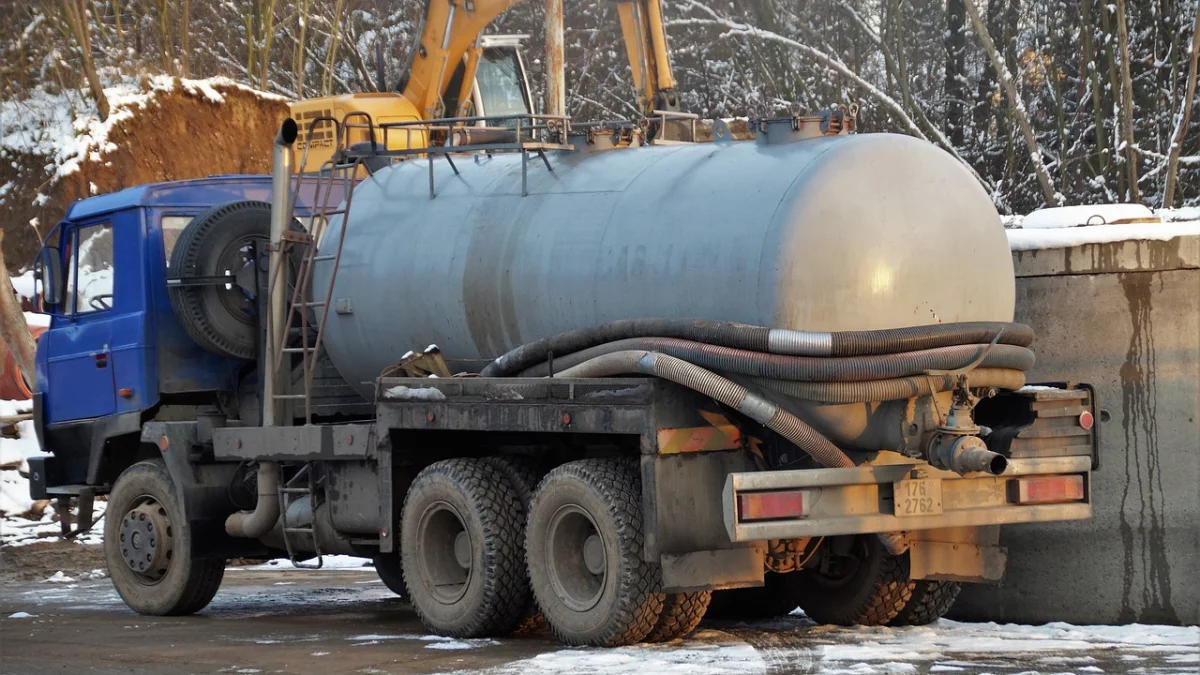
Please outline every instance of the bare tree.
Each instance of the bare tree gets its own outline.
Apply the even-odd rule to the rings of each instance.
[[[981,17],[974,0],[963,0],[964,6],[971,20],[981,46],[987,54],[1006,94],[1012,115],[1016,120],[1026,143],[1032,165],[1047,204],[1054,206],[1062,205],[1063,197],[1056,192],[1041,156],[1041,150],[1023,103],[1016,89],[1015,83],[1002,55],[998,51]]]
[[[80,51],[85,76],[97,108],[98,115],[101,120],[106,120],[110,112],[110,105],[99,77],[93,55],[87,6],[85,0],[61,0],[63,14],[72,36]]]
[[[31,335],[20,306],[16,299],[10,277],[4,262],[3,252],[0,248],[0,346],[5,346],[14,355],[14,359],[28,388],[33,389],[34,381],[36,345]],[[0,229],[0,243],[2,243],[4,232]]]
[[[1134,106],[1133,89],[1130,64],[1131,57],[1127,24],[1125,0],[1116,0],[1119,48],[1121,55],[1121,63],[1120,76],[1122,97],[1121,112],[1121,126],[1122,142],[1127,159],[1127,168],[1129,179],[1128,194],[1130,202],[1140,202],[1140,191],[1138,183],[1138,158],[1133,124]]]
[[[1195,24],[1191,41],[1190,60],[1185,94],[1181,103],[1181,110],[1177,118],[1177,124],[1174,130],[1168,156],[1167,174],[1162,203],[1164,207],[1173,207],[1175,202],[1175,192],[1178,175],[1178,168],[1183,142],[1189,126],[1193,101],[1196,94],[1198,70],[1198,61],[1200,61],[1200,2],[1197,2]]]

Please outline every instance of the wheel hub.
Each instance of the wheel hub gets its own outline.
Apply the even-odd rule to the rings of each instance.
[[[135,574],[149,581],[158,581],[166,574],[172,555],[172,529],[165,509],[152,498],[144,497],[128,510],[122,519],[119,532],[119,541],[122,557],[127,565]]]
[[[438,602],[452,605],[464,596],[470,584],[473,564],[473,545],[463,519],[453,505],[446,502],[437,502],[430,505],[422,514],[417,526],[417,549],[415,553],[421,581]]]
[[[602,541],[598,535],[593,534],[585,540],[583,552],[585,564],[589,572],[594,575],[598,575],[604,573],[604,550]]]
[[[562,507],[551,517],[547,529],[547,567],[552,587],[555,593],[568,608],[579,612],[587,611],[597,605],[604,593],[607,571],[607,556],[605,543],[592,517],[581,506],[570,504]]]

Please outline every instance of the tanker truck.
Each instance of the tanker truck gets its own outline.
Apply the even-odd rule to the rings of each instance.
[[[42,305],[52,323],[39,340],[35,424],[46,458],[31,460],[33,496],[80,503],[75,531],[90,528],[92,499],[106,493],[105,554],[115,587],[132,610],[151,615],[194,614],[215,596],[229,557],[283,557],[314,566],[332,552],[370,557],[387,586],[408,598],[430,631],[453,636],[503,636],[542,621],[568,645],[617,645],[684,635],[706,616],[772,616],[799,606],[818,623],[888,625],[930,622],[945,612],[962,582],[998,582],[1006,566],[999,526],[1090,517],[1095,400],[1084,386],[1025,384],[1034,335],[1013,320],[1014,272],[999,218],[983,189],[955,159],[925,141],[889,134],[854,134],[852,109],[815,117],[754,120],[755,140],[732,142],[718,122],[714,144],[657,143],[606,150],[613,129],[564,127],[527,114],[521,131],[503,142],[343,153],[344,173],[297,177],[293,172],[294,122],[279,130],[274,177],[220,177],[134,188],[77,202],[38,256]]]
[[[429,106],[397,119],[363,108],[284,121],[276,138],[273,176],[226,176],[143,186],[80,201],[47,238],[36,264],[49,329],[38,339],[34,423],[45,458],[30,459],[32,495],[58,499],[68,535],[93,527],[94,498],[105,494],[104,549],[113,584],[130,609],[149,615],[196,614],[215,597],[228,558],[283,558],[317,567],[328,553],[369,557],[387,587],[408,599],[429,631],[456,637],[509,636],[544,624],[567,645],[611,646],[679,638],[708,616],[770,618],[799,607],[817,623],[876,625],[927,624],[947,611],[962,583],[993,583],[1004,577],[1001,526],[1091,517],[1090,474],[1097,465],[1094,396],[1082,383],[1026,383],[1034,334],[1014,320],[1014,274],[1007,241],[993,204],[966,167],[926,141],[889,134],[857,134],[855,107],[750,121],[754,140],[734,141],[727,125],[714,123],[713,143],[689,143],[695,118],[677,111],[656,0],[618,2],[644,115],[636,121],[581,125],[560,114],[446,115],[447,65],[468,62],[455,29],[512,0],[430,4],[412,70]]]

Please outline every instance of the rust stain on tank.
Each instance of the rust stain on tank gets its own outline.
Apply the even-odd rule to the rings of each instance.
[[[1178,623],[1178,616],[1172,605],[1170,571],[1166,555],[1164,500],[1158,442],[1156,356],[1152,317],[1152,302],[1155,281],[1162,285],[1161,275],[1154,273],[1122,273],[1119,277],[1129,308],[1132,330],[1125,361],[1120,370],[1125,479],[1119,512],[1123,562],[1122,608],[1119,622]]]

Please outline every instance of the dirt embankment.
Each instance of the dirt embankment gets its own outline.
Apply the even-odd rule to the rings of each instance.
[[[83,545],[63,540],[54,540],[21,546],[7,546],[0,549],[0,581],[27,580],[43,580],[61,571],[68,576],[74,577],[107,567],[101,546]]]
[[[42,236],[60,220],[75,200],[145,183],[193,178],[226,173],[263,173],[269,171],[272,140],[280,122],[288,115],[286,103],[234,87],[214,86],[224,100],[218,103],[200,92],[177,86],[171,91],[160,91],[142,108],[137,108],[132,116],[116,124],[107,137],[115,147],[98,158],[94,154],[83,160],[78,170],[55,180],[56,166],[53,157],[0,150],[0,186],[13,183],[0,200],[0,228],[5,229],[5,259],[10,271],[16,272],[32,263]],[[36,231],[29,223],[35,217],[39,223]]]

